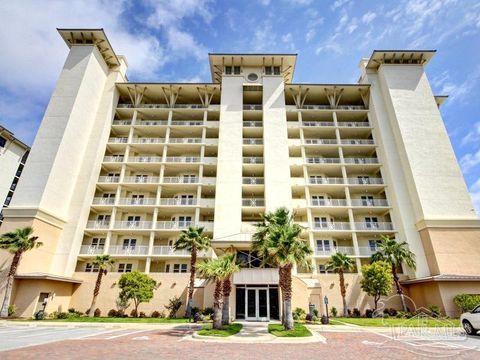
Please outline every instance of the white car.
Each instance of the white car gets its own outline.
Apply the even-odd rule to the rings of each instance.
[[[468,312],[462,314],[460,318],[461,323],[464,329],[468,335],[475,335],[480,329],[480,305],[477,305],[472,311]]]

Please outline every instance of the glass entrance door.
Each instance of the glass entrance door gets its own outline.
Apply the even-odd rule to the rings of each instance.
[[[245,292],[245,308],[246,320],[267,321],[270,319],[269,296],[269,288],[247,288]]]
[[[256,320],[257,316],[256,315],[256,289],[247,289],[246,294],[246,317],[247,319]]]

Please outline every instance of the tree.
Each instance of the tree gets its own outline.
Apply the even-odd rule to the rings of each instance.
[[[6,250],[13,254],[13,257],[7,277],[7,281],[5,289],[5,293],[3,303],[0,312],[0,317],[8,317],[8,308],[10,304],[14,279],[23,253],[43,245],[43,243],[38,241],[38,236],[32,236],[34,231],[32,227],[25,227],[3,234],[0,238],[0,249]]]
[[[140,303],[149,302],[153,297],[153,292],[156,285],[156,281],[150,277],[148,275],[138,271],[133,271],[133,272],[122,274],[122,276],[120,277],[118,285],[121,290],[119,296],[122,299],[126,301],[133,300],[135,309],[135,316],[138,316],[138,307]]]
[[[223,279],[223,275],[221,269],[221,258],[211,259],[197,265],[201,275],[209,281],[213,281],[215,283],[214,298],[213,328],[220,330],[222,327],[222,319],[223,297],[222,299],[223,292],[222,283]]]
[[[331,256],[329,260],[326,265],[326,269],[338,273],[339,277],[340,286],[340,290],[342,298],[343,306],[343,315],[344,317],[348,316],[347,306],[346,299],[346,290],[344,277],[344,273],[352,271],[355,267],[355,263],[354,259],[349,257],[345,253],[337,252]]]
[[[363,291],[374,298],[374,313],[377,309],[377,305],[379,300],[381,296],[387,296],[391,292],[392,288],[393,275],[391,274],[390,265],[383,261],[379,261],[373,263],[369,265],[364,265],[361,270],[362,272],[361,287]]]
[[[416,270],[416,265],[415,254],[408,249],[408,244],[405,242],[398,242],[388,236],[382,235],[380,243],[378,245],[378,252],[372,255],[372,262],[374,262],[382,260],[386,262],[390,265],[393,278],[396,288],[396,293],[400,296],[403,309],[406,313],[407,309],[404,294],[398,277],[397,268],[401,266],[403,263],[413,270]]]
[[[262,215],[262,221],[256,225],[256,231],[253,236],[252,247],[262,259],[262,265],[277,266],[279,271],[279,286],[282,293],[283,309],[282,322],[286,330],[292,330],[294,326],[293,320],[291,298],[292,300],[292,268],[296,265],[304,266],[310,268],[309,256],[312,254],[312,250],[306,240],[299,237],[304,228],[294,222],[294,213],[285,208],[280,208],[272,212],[266,213]]]
[[[190,227],[186,230],[182,230],[182,233],[174,245],[174,250],[186,250],[191,253],[190,278],[187,300],[185,318],[191,318],[192,303],[196,273],[196,265],[198,252],[209,249],[210,247],[210,239],[206,236],[203,235],[204,227]]]
[[[102,280],[103,276],[107,274],[107,269],[111,268],[115,262],[109,255],[98,255],[92,262],[94,268],[98,267],[98,273],[92,299],[91,305],[88,311],[88,315],[92,317],[94,316],[95,308],[96,301],[99,294]]]
[[[240,267],[236,260],[236,254],[232,253],[227,253],[221,257],[221,274],[223,278],[222,288],[223,298],[222,323],[222,325],[229,325],[230,321],[229,307],[231,290],[231,276],[236,272],[240,270]]]

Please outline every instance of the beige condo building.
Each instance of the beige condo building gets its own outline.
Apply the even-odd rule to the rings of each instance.
[[[88,309],[96,277],[92,259],[98,254],[111,254],[117,263],[104,280],[98,305],[104,315],[115,306],[118,279],[123,272],[138,270],[150,274],[158,283],[152,302],[141,305],[141,311],[163,310],[170,297],[180,295],[185,303],[189,273],[189,253],[172,250],[180,231],[191,225],[203,226],[212,239],[213,249],[199,255],[204,259],[216,256],[233,249],[246,264],[235,276],[230,312],[234,318],[265,320],[277,318],[280,311],[277,269],[259,268],[259,260],[251,250],[251,234],[262,213],[284,206],[295,211],[295,220],[306,228],[303,234],[314,251],[311,270],[295,268],[293,306],[306,309],[312,303],[323,313],[323,298],[328,295],[331,305],[342,308],[337,275],[325,271],[325,262],[337,250],[355,258],[357,271],[346,275],[348,307],[366,309],[372,301],[360,291],[359,267],[369,262],[383,233],[407,242],[417,258],[417,270],[403,268],[403,286],[418,306],[438,305],[451,316],[457,312],[452,300],[456,293],[479,293],[480,225],[438,109],[444,98],[433,94],[424,70],[435,51],[378,50],[359,64],[361,75],[357,84],[300,84],[292,82],[297,58],[295,54],[209,54],[212,83],[133,83],[126,78],[127,60],[115,53],[102,29],[58,29],[70,50],[40,127],[22,177],[5,216],[2,232],[31,224],[45,246],[25,254],[18,272],[13,299],[21,316],[32,316],[48,298],[47,312]],[[212,306],[212,286],[197,279],[193,306]]]

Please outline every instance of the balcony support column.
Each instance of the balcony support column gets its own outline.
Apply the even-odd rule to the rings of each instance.
[[[103,252],[104,255],[109,254],[110,246],[111,242],[112,232],[110,231],[108,231],[105,239],[105,243],[104,247]]]
[[[147,274],[151,273],[150,272],[151,262],[151,257],[147,257],[146,260],[145,265],[145,269],[144,273]]]

